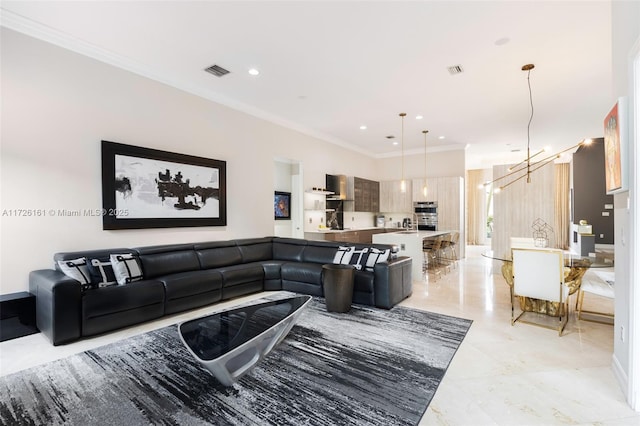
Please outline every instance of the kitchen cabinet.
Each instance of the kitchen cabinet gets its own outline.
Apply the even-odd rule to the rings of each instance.
[[[438,182],[440,178],[436,177],[430,177],[426,179],[427,185],[427,194],[425,197],[423,190],[425,180],[424,178],[414,179],[412,181],[412,198],[414,202],[438,201]]]
[[[353,211],[360,212],[379,212],[379,199],[380,195],[379,190],[379,182],[369,180],[357,177],[347,177],[347,199],[353,199]]]
[[[413,211],[412,187],[413,187],[411,180],[406,180],[406,192],[401,192],[401,180],[395,180],[393,181],[381,181],[379,187],[379,197],[380,201],[379,208],[379,212],[398,213],[402,213],[411,214]]]
[[[460,230],[463,242],[465,225],[464,214],[464,178],[457,176],[452,177],[427,177],[427,196],[425,197],[423,193],[424,178],[418,178],[412,180],[413,189],[412,194],[414,202],[434,201],[438,203],[437,214],[438,212],[438,230]],[[464,256],[464,246],[462,244],[460,256]]]
[[[464,193],[463,178],[459,177],[438,177],[437,182],[438,220],[438,230],[464,230]]]

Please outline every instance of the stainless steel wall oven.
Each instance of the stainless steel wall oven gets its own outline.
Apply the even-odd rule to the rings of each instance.
[[[416,216],[417,222],[417,226],[418,230],[433,231],[438,231],[437,202],[414,202],[414,212]]]

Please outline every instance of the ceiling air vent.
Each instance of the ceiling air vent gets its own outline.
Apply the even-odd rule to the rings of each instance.
[[[456,65],[448,67],[448,70],[451,75],[454,75],[459,74],[463,72],[463,69],[461,65]]]
[[[218,77],[221,77],[231,72],[217,65],[213,65],[209,67],[204,70]]]

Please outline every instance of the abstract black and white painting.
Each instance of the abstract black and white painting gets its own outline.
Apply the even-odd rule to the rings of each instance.
[[[193,226],[226,226],[226,162],[222,161],[105,141],[102,142],[103,208],[103,229],[125,229]]]

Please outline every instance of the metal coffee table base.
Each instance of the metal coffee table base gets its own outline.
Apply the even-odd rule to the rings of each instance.
[[[302,296],[274,302],[268,302],[222,312],[206,317],[186,322],[179,326],[180,336],[184,344],[199,362],[213,374],[224,386],[230,386],[259,363],[264,358],[285,338],[310,300],[311,296]],[[270,317],[265,322],[265,315]],[[268,309],[272,311],[265,314]],[[212,328],[216,329],[211,333]]]

